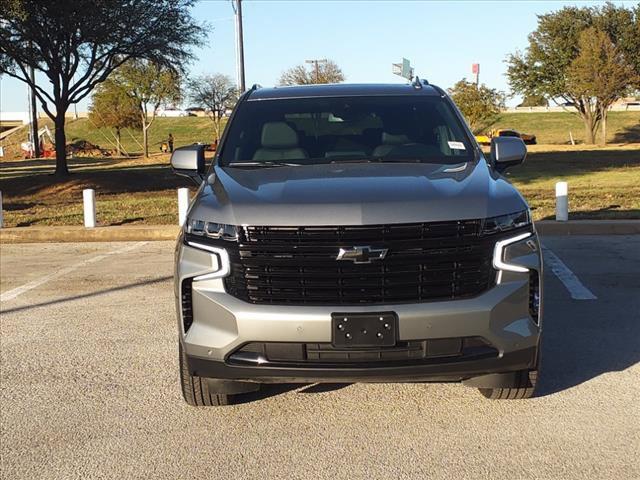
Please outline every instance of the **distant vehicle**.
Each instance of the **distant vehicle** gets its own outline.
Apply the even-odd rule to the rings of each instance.
[[[190,107],[185,110],[188,114],[188,116],[198,116],[202,117],[206,116],[206,111],[204,108],[200,107]]]
[[[158,116],[163,117],[184,117],[189,116],[189,112],[185,110],[171,109],[167,109],[159,111]]]
[[[488,135],[475,135],[476,141],[482,145],[488,145],[491,143],[491,139],[495,137],[512,137],[521,138],[525,144],[536,144],[537,142],[536,136],[532,134],[521,133],[515,130],[511,129],[495,129],[490,131]]]

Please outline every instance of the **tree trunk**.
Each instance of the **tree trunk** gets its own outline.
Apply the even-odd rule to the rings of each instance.
[[[598,127],[599,122],[595,119],[595,114],[588,112],[582,115],[585,128],[585,144],[595,144],[596,134]]]
[[[116,150],[117,156],[122,156],[121,141],[121,131],[119,127],[116,127]]]
[[[606,132],[607,112],[605,109],[602,115],[602,121],[601,119],[602,125],[602,144],[605,145],[607,144]]]
[[[585,143],[588,144],[594,144],[595,142],[595,137],[591,126],[590,123],[585,121]]]
[[[55,175],[60,176],[68,176],[69,172],[67,164],[66,151],[65,119],[66,108],[57,108],[54,121],[55,127],[55,140],[56,162]]]
[[[149,158],[148,136],[148,126],[143,124],[143,142],[144,156],[145,158]]]

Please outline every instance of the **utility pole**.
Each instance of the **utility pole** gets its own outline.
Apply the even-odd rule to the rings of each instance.
[[[314,73],[315,83],[319,83],[319,63],[325,64],[329,61],[326,59],[313,59],[309,60],[305,60],[305,63],[314,65],[314,69],[315,75]]]
[[[246,88],[245,83],[244,54],[243,40],[242,11],[241,0],[232,0],[232,6],[233,6],[236,18],[236,53],[237,75],[237,82],[240,92],[244,92]]]
[[[33,150],[34,158],[40,158],[40,148],[38,134],[38,127],[37,108],[35,90],[35,72],[33,67],[30,67],[30,81],[32,85],[30,85],[30,102],[31,130],[31,134],[33,145]]]

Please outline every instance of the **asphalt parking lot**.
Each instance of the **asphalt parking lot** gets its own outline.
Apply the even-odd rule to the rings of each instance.
[[[173,243],[165,242],[1,245],[1,478],[238,478],[599,478],[640,479],[640,236],[545,237],[547,251],[546,302],[542,383],[539,398],[522,401],[487,401],[475,390],[455,384],[384,384],[271,386],[235,405],[217,409],[196,409],[183,404],[178,385],[176,330],[171,278]]]

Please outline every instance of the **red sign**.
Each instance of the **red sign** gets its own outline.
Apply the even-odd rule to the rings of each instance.
[[[475,63],[473,64],[472,65],[472,73],[477,75],[478,74],[480,69],[479,63]]]

